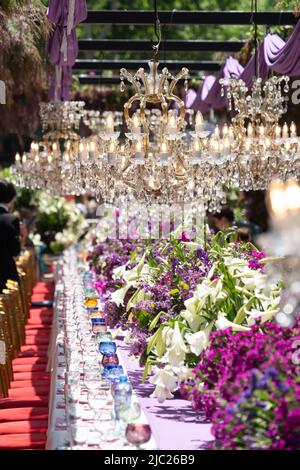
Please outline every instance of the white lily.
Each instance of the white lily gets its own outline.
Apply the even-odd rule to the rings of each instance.
[[[173,398],[173,392],[177,389],[178,383],[178,379],[176,375],[170,366],[167,366],[162,369],[157,367],[153,368],[154,370],[154,374],[149,380],[151,384],[157,385],[154,391],[150,396],[154,398],[157,398],[160,403],[169,398]]]
[[[166,353],[163,359],[172,366],[177,366],[181,365],[184,361],[188,349],[184,342],[181,332],[180,333],[179,323],[175,321],[174,329],[171,341],[171,344]]]
[[[236,324],[230,321],[225,317],[223,313],[219,313],[218,316],[217,320],[215,324],[217,329],[220,330],[225,329],[230,327],[234,330],[232,331],[250,331],[250,328],[242,326],[243,325]]]
[[[110,300],[118,306],[124,305],[124,299],[128,290],[130,289],[131,285],[127,285],[123,287],[119,289],[118,289],[111,294],[110,299]]]
[[[208,346],[209,340],[209,334],[211,330],[212,326],[210,324],[210,326],[201,331],[191,334],[193,333],[188,333],[184,336],[186,340],[190,346],[190,348],[191,352],[197,355],[201,355],[199,354]]]

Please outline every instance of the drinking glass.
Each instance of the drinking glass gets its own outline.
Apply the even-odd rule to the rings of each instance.
[[[100,410],[107,404],[107,394],[105,391],[101,390],[90,390],[88,394],[88,401],[89,407],[94,411],[95,417]]]
[[[101,362],[102,366],[109,365],[118,365],[119,363],[119,359],[117,354],[115,353],[111,354],[107,354],[103,355],[102,361]]]
[[[130,444],[132,444],[138,449],[140,449],[141,445],[146,443],[150,440],[151,436],[151,429],[149,425],[148,424],[132,423],[131,424],[127,424],[125,435],[127,440]]]
[[[99,344],[99,352],[103,355],[107,354],[111,354],[116,353],[116,348],[117,350],[116,343],[112,341],[101,341]]]
[[[124,374],[123,367],[120,365],[105,365],[103,368],[103,376],[108,380],[112,382],[121,375]]]
[[[86,423],[79,422],[75,422],[70,424],[71,437],[72,441],[72,448],[80,449],[81,448],[86,444],[88,437],[90,429],[90,425]]]

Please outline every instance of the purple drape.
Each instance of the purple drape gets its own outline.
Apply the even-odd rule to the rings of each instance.
[[[260,45],[257,52],[257,56],[253,55],[244,69],[235,58],[229,57],[221,68],[216,77],[210,76],[206,77],[199,89],[196,98],[191,106],[195,112],[199,110],[203,113],[207,112],[211,109],[220,109],[225,108],[227,104],[226,93],[221,97],[221,86],[219,82],[220,78],[229,77],[241,78],[249,89],[252,86],[253,78],[257,75],[264,80],[267,79],[268,75],[270,69],[277,73],[290,76],[296,76],[300,75],[300,20],[296,26],[290,38],[286,43],[277,34],[268,34]],[[256,63],[258,67],[258,75],[255,69]]]
[[[216,77],[211,75],[205,77],[203,83],[199,87],[195,101],[193,103],[192,108],[195,112],[200,111],[201,113],[205,113],[209,112],[210,108],[210,107],[206,102],[206,98],[215,81],[216,81]]]
[[[86,0],[49,0],[49,5],[47,13],[48,18],[54,23],[54,27],[47,39],[46,49],[50,62],[56,67],[52,77],[49,95],[51,100],[64,100],[69,99],[69,90],[72,79],[72,67],[75,63],[78,52],[78,42],[75,27],[87,17],[87,11]]]
[[[277,73],[290,76],[296,76],[300,75],[300,22],[299,20],[292,34],[287,42],[285,44],[277,35],[267,35],[265,42],[264,54],[267,66],[269,67]]]

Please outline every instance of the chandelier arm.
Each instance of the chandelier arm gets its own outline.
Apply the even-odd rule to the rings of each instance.
[[[171,95],[172,95],[175,87],[178,81],[182,78],[188,76],[189,72],[190,71],[186,68],[182,68],[182,70],[176,74],[176,75],[173,79],[169,87],[168,94]]]
[[[124,113],[125,121],[128,127],[130,127],[132,120],[129,115],[129,109],[130,109],[133,102],[136,101],[141,101],[142,97],[142,95],[140,95],[139,93],[134,95],[125,103],[124,108]]]

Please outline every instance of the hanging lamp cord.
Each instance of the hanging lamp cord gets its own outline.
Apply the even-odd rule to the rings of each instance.
[[[154,52],[154,56],[153,58],[155,61],[159,50],[159,49],[161,41],[161,24],[159,18],[157,4],[157,0],[154,0],[154,31],[157,41],[157,42],[155,45],[152,40],[152,48]]]
[[[257,0],[251,0],[251,17],[250,21],[252,24],[254,28],[254,62],[255,60],[254,66],[255,76],[257,77],[259,76],[259,72],[258,51],[258,33],[257,18],[258,8],[257,4]]]

